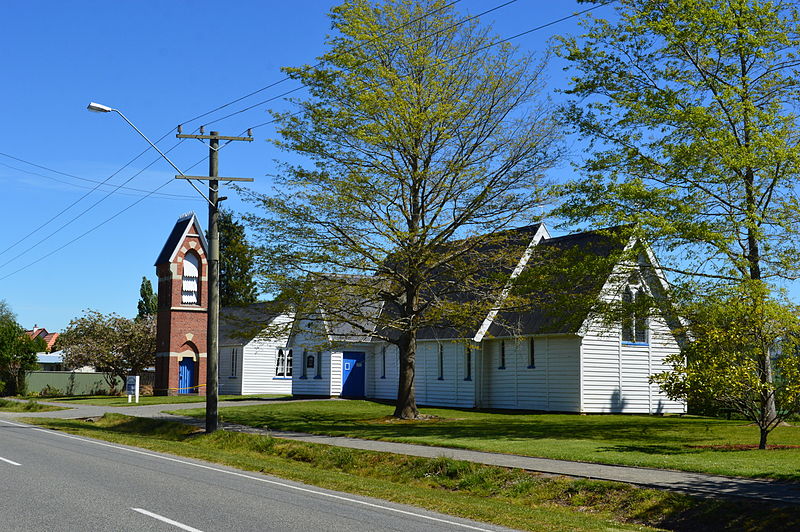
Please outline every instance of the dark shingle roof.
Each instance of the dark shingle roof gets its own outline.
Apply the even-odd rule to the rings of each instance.
[[[281,308],[273,302],[261,302],[244,306],[224,307],[220,309],[219,332],[219,341],[220,345],[229,344],[243,344],[253,339],[281,313]]]
[[[193,224],[196,226],[204,251],[208,248],[205,237],[201,228],[199,221],[193,212],[182,216],[177,221],[156,260],[155,265],[171,262],[170,261],[176,249],[181,243]]]
[[[446,305],[459,305],[463,314],[471,306],[475,309],[486,309],[486,300],[493,302],[499,298],[511,275],[542,225],[539,223],[498,232],[493,234],[475,237],[479,243],[454,264],[449,264],[433,274],[438,278],[431,288],[431,296],[443,300]],[[456,338],[472,337],[486,318],[485,313],[476,312],[458,324],[445,322],[439,326],[429,326],[421,328],[417,339]],[[469,245],[468,239],[454,242],[448,246]],[[447,270],[456,270],[452,274]]]
[[[631,226],[619,226],[610,228],[573,234],[541,241],[534,249],[533,255],[515,286],[515,290],[523,294],[529,303],[528,307],[517,311],[500,313],[489,328],[488,335],[496,337],[548,333],[577,333],[598,297],[631,237]]]
[[[327,312],[324,317],[328,335],[332,341],[350,343],[369,342],[376,327],[375,321],[382,309],[382,305],[377,299],[377,288],[376,278],[372,276],[345,274],[325,274],[322,278],[317,279],[316,292],[329,291],[338,294],[335,298],[336,308],[331,308],[330,301],[326,303]]]

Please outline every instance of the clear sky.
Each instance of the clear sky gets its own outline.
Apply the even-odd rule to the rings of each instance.
[[[206,224],[207,205],[186,182],[172,179],[175,173],[152,149],[127,166],[147,145],[118,115],[89,113],[85,107],[91,100],[118,108],[153,141],[165,136],[158,146],[165,151],[176,145],[174,126],[284,78],[279,67],[312,64],[323,51],[324,38],[330,28],[327,13],[336,2],[321,0],[211,2],[206,0],[74,1],[3,2],[0,44],[2,51],[0,179],[5,185],[0,243],[0,299],[5,299],[24,327],[42,326],[58,332],[86,308],[133,317],[142,275],[156,282],[153,263],[178,216],[195,210]],[[269,191],[275,158],[284,156],[265,141],[275,133],[268,125],[254,129],[255,143],[234,142],[220,152],[220,176],[255,177],[254,189]],[[482,17],[500,36],[508,37],[557,20],[587,7],[572,0],[517,0]],[[240,135],[246,128],[269,121],[266,109],[282,109],[280,94],[298,86],[285,81],[189,124],[185,130],[223,118],[209,127],[227,135]],[[197,140],[180,142],[168,155],[186,174],[207,174],[207,148]],[[578,31],[576,17],[513,40],[523,50],[542,52],[552,35]],[[461,0],[456,6],[462,13],[475,14],[505,4],[508,0]],[[565,75],[556,63],[551,66],[549,91],[566,87]],[[231,190],[227,208],[246,209]],[[561,179],[572,172],[567,164],[555,171]],[[611,14],[612,7],[600,7],[597,15]],[[103,180],[112,185],[90,190]],[[253,106],[227,119],[226,115]],[[143,197],[160,186],[157,194]]]

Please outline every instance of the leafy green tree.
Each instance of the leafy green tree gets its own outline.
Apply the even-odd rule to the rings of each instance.
[[[673,370],[654,375],[652,380],[658,383],[669,396],[703,404],[715,404],[722,408],[740,413],[759,427],[760,435],[759,448],[766,449],[768,434],[789,417],[800,413],[800,320],[796,306],[775,300],[763,293],[764,285],[759,283],[755,287],[723,292],[708,297],[699,305],[689,308],[692,323],[691,330],[695,340],[687,344],[679,355],[672,357]],[[774,413],[763,407],[771,400],[777,407]],[[769,353],[772,364],[766,366],[763,352]],[[765,373],[774,371],[775,377],[765,378]]]
[[[25,392],[25,373],[37,368],[36,353],[47,349],[42,339],[32,339],[26,335],[24,330],[17,322],[13,312],[4,300],[0,300],[0,393],[5,393],[10,395],[21,394]]]
[[[154,292],[150,280],[143,276],[140,288],[140,299],[137,306],[138,310],[137,319],[140,320],[155,317],[158,309],[158,297]]]
[[[666,269],[674,273],[676,296],[701,299],[721,288],[736,291],[748,290],[766,306],[778,280],[796,278],[800,272],[800,257],[796,243],[800,234],[800,212],[796,190],[800,153],[796,106],[800,96],[798,14],[792,3],[755,0],[621,0],[615,4],[619,15],[615,22],[599,19],[587,21],[587,32],[579,38],[564,39],[562,53],[570,60],[574,75],[570,93],[576,97],[566,114],[582,135],[591,141],[580,179],[563,187],[564,201],[559,213],[573,222],[637,223],[641,231],[656,247]],[[760,352],[763,384],[768,387],[771,376],[769,351]],[[769,417],[775,417],[774,396],[768,394],[762,407]]]
[[[260,268],[266,287],[282,296],[299,318],[321,316],[344,325],[343,338],[357,334],[385,340],[398,347],[400,371],[395,417],[417,418],[414,384],[417,332],[427,327],[468,328],[494,304],[521,250],[504,254],[504,229],[535,220],[542,201],[542,175],[557,159],[561,130],[541,96],[543,64],[500,41],[476,21],[460,17],[449,2],[439,0],[370,2],[366,0],[348,0],[331,11],[333,33],[327,40],[329,49],[317,66],[285,69],[289,76],[307,87],[310,97],[294,101],[300,112],[276,113],[280,148],[303,157],[309,164],[286,164],[273,195],[250,195],[263,214],[248,217],[260,241]]]
[[[221,306],[239,306],[257,302],[257,290],[254,278],[254,260],[255,252],[248,243],[243,225],[234,219],[233,214],[226,210],[220,210],[218,222],[220,254],[219,291]]]
[[[139,319],[128,319],[112,313],[106,315],[93,310],[85,310],[82,316],[74,318],[56,341],[56,347],[64,351],[64,363],[69,367],[94,366],[97,371],[107,373],[106,380],[113,393],[118,379],[124,380],[129,375],[139,375],[146,368],[155,364],[156,339],[155,334],[155,320],[152,316]]]

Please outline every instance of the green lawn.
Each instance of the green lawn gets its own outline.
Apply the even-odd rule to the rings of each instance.
[[[44,405],[30,400],[25,402],[13,401],[2,399],[0,399],[0,411],[7,412],[47,412],[67,409],[68,408],[52,405]]]
[[[796,507],[775,505],[765,501],[731,501],[693,498],[686,495],[631,486],[617,483],[543,476],[518,470],[487,466],[443,458],[421,458],[311,444],[256,435],[221,431],[208,435],[182,424],[110,414],[93,422],[37,418],[24,421],[71,433],[229,465],[242,469],[270,474],[331,489],[366,495],[523,530],[651,530],[655,527],[672,530],[743,530],[775,532],[800,528],[800,514]]]
[[[219,409],[223,420],[263,428],[462,448],[570,460],[685,470],[746,477],[764,477],[800,481],[800,426],[779,427],[770,436],[769,444],[798,446],[798,448],[774,449],[768,451],[709,448],[708,446],[758,444],[758,429],[745,422],[696,417],[619,415],[580,415],[495,413],[464,410],[425,408],[421,413],[437,417],[431,420],[402,422],[391,419],[392,406],[366,401],[314,401]],[[182,410],[180,414],[203,416],[204,412],[197,410]]]
[[[205,396],[201,396],[186,394],[187,395],[167,396],[140,396],[138,404],[134,402],[128,403],[127,395],[117,396],[65,396],[41,398],[39,400],[55,402],[120,407],[149,405],[166,404],[197,403],[204,403],[206,400]],[[275,395],[264,394],[260,395],[219,395],[219,401],[244,401],[262,399],[277,399],[290,397],[286,395]]]

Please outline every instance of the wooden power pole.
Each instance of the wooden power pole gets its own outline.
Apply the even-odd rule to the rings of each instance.
[[[218,163],[219,141],[253,141],[253,136],[241,137],[223,136],[212,130],[209,135],[176,134],[176,138],[210,140],[209,159],[209,176],[196,176],[176,175],[177,179],[205,180],[209,181],[208,200],[209,206],[208,237],[209,251],[208,284],[207,366],[206,389],[206,433],[212,433],[218,429],[218,372],[219,350],[219,237],[218,224],[219,202],[226,198],[219,198],[219,181],[241,181],[252,182],[253,178],[218,177]]]

